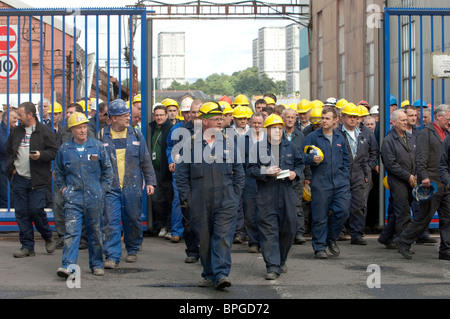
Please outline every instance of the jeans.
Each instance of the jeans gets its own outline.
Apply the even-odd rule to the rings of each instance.
[[[47,241],[52,238],[52,231],[49,225],[46,213],[44,209],[46,204],[46,188],[32,189],[31,180],[16,174],[13,176],[12,191],[14,192],[15,206],[15,214],[17,223],[19,227],[19,238],[23,248],[25,249],[34,250],[34,232],[33,223],[43,239]]]
[[[102,240],[101,223],[103,202],[96,207],[90,208],[84,208],[73,205],[65,208],[65,228],[66,232],[64,238],[64,244],[62,262],[62,267],[67,269],[69,265],[77,263],[79,247],[82,231],[83,220],[84,221],[88,237],[89,265],[91,270],[98,268],[99,269],[103,269]]]
[[[183,217],[183,215],[181,209],[179,195],[178,190],[176,186],[176,182],[175,177],[176,179],[175,171],[172,175],[173,195],[172,209],[171,224],[172,225],[171,232],[172,236],[176,236],[183,237],[183,234],[184,230],[182,221]]]
[[[143,234],[141,226],[142,222],[142,192],[129,192],[125,190],[121,192],[112,191],[106,194],[105,204],[104,225],[104,251],[106,259],[111,259],[119,264],[122,252],[121,233],[121,222],[122,222],[124,242],[128,254],[137,254],[140,246],[143,240]]]

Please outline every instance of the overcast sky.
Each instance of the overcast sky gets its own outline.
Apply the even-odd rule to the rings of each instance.
[[[267,26],[284,26],[293,22],[289,20],[247,20],[153,20],[153,56],[156,56],[157,44],[157,35],[161,32],[175,32],[184,31],[186,43],[186,79],[203,78],[214,73],[222,73],[230,75],[234,72],[245,69],[252,66],[252,40],[258,37],[258,29]],[[76,7],[117,7],[134,4],[133,0],[116,0],[112,1],[98,0],[78,0],[72,3]],[[20,0],[35,7],[42,8],[61,7],[61,0]],[[181,3],[186,1],[173,0],[166,3]],[[289,1],[279,1],[275,0],[270,3],[289,3]],[[79,41],[84,48],[84,33]],[[156,64],[153,76],[157,75]],[[95,46],[87,45],[94,50]],[[95,29],[95,22],[91,27]],[[113,42],[116,37],[112,37]],[[118,53],[110,52],[114,55]]]

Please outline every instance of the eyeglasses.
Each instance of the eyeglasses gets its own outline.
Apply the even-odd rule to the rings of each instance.
[[[212,118],[207,119],[213,122],[219,122],[217,121],[223,122],[224,120],[223,118],[219,117],[215,117],[213,118]]]

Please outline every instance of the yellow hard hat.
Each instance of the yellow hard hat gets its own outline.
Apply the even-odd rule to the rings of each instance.
[[[310,117],[310,123],[314,125],[322,124],[321,123],[322,109],[320,108],[315,108],[311,110]]]
[[[303,200],[310,202],[311,200],[311,189],[309,185],[304,185],[303,190],[303,197],[302,195]]]
[[[340,99],[336,104],[336,108],[342,109],[345,105],[349,103],[346,99]]]
[[[86,112],[86,108],[85,101],[84,99],[82,100],[81,100],[78,102],[77,103],[81,105],[84,112],[85,110]],[[89,112],[91,111],[89,105],[88,106],[87,110]]]
[[[54,102],[53,107],[51,104],[49,108],[48,113],[52,113],[52,109],[53,109],[53,113],[62,113],[63,110],[61,104],[57,103],[59,102]]]
[[[88,123],[89,122],[84,113],[76,112],[69,117],[67,123],[68,123],[68,127],[69,129],[73,127],[84,123]]]
[[[295,111],[297,111],[297,104],[293,103],[290,103],[288,106],[288,108],[290,108],[294,110]]]
[[[322,101],[318,100],[315,100],[311,102],[311,108],[322,108],[324,107],[324,103]]]
[[[231,114],[235,111],[234,110],[231,106],[227,101],[222,100],[222,101],[217,102],[223,107],[223,114]]]
[[[245,107],[247,108],[247,118],[249,119],[251,118],[253,114],[253,110],[249,107]]]
[[[324,157],[324,155],[321,149],[314,145],[307,145],[306,147],[305,145],[304,152],[306,154],[314,154],[316,156],[321,156],[322,158],[322,159],[319,163],[323,161]]]
[[[386,189],[389,190],[389,185],[387,180],[387,176],[386,175],[383,179],[383,184]]]
[[[274,100],[275,99],[273,99],[269,97],[265,97],[264,100],[265,100],[267,105],[274,105],[276,104]]]
[[[163,103],[162,103],[166,108],[170,106],[176,106],[178,110],[179,108],[178,104],[175,100],[171,99],[167,99],[163,101],[165,102]]]
[[[310,100],[302,99],[297,105],[297,113],[306,113],[312,109]]]
[[[200,107],[199,111],[198,118],[203,118],[206,116],[213,115],[215,116],[224,114],[223,113],[223,108],[219,103],[215,102],[206,102]]]
[[[248,98],[244,95],[242,94],[238,94],[234,99],[233,104],[234,106],[241,105],[248,106],[249,104]]]
[[[283,126],[285,125],[282,119],[279,115],[275,114],[272,114],[266,118],[264,122],[264,128],[265,128],[269,127],[273,125],[280,124]]]
[[[359,117],[369,116],[370,114],[367,108],[363,105],[358,105]]]
[[[235,118],[248,118],[248,107],[241,105],[239,105],[234,108],[232,115]]]
[[[404,100],[401,104],[401,108],[403,108],[408,105],[411,105],[409,100]]]
[[[341,110],[341,114],[344,114],[352,116],[359,116],[359,110],[357,106],[353,103],[347,103]]]
[[[181,110],[178,110],[176,118],[177,119],[181,121],[184,121],[184,117],[181,112]]]
[[[132,104],[136,103],[137,102],[141,102],[141,94],[137,94],[133,99]]]

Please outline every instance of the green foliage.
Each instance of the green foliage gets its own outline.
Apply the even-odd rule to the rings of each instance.
[[[230,76],[228,75],[215,73],[209,76],[204,80],[200,78],[191,84],[181,84],[175,81],[171,85],[171,90],[201,90],[206,94],[211,96],[218,95],[226,95],[232,97],[241,93],[249,97],[256,95],[261,95],[267,92],[273,92],[277,94],[280,94],[285,91],[285,81],[279,81],[275,82],[264,74],[260,77],[258,75],[258,70],[255,66],[241,71],[235,72]]]

